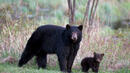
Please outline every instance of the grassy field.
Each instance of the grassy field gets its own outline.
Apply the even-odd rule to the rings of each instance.
[[[49,56],[48,58],[48,62],[49,66],[45,70],[41,69],[39,70],[38,71],[37,66],[33,60],[21,68],[17,67],[17,63],[26,44],[28,39],[36,28],[42,25],[49,24],[64,26],[68,23],[68,15],[67,2],[64,0],[55,0],[55,3],[51,0],[40,0],[36,1],[28,0],[0,0],[0,62],[5,58],[9,56],[11,56],[15,58],[16,59],[16,63],[11,64],[6,62],[2,63],[0,63],[0,73],[60,73],[57,61],[57,57],[55,56]],[[118,2],[117,0],[113,0],[107,1],[100,0],[99,5],[97,9],[96,18],[94,24],[95,24],[90,33],[90,38],[87,33],[85,36],[84,43],[82,40],[81,45],[81,46],[76,57],[73,67],[73,72],[76,73],[82,73],[81,70],[80,63],[83,58],[93,56],[93,52],[105,53],[105,55],[102,62],[101,61],[100,69],[100,73],[130,73],[130,29],[128,28],[115,30],[110,27],[105,25],[111,25],[110,23],[119,19],[123,19],[129,17],[130,15],[129,10],[130,12],[130,2],[129,0],[125,0],[125,1],[121,0],[119,0],[123,2]],[[77,0],[76,7],[76,22],[77,24],[81,24],[83,17],[84,17],[85,7],[87,0]],[[22,1],[24,2],[19,2]]]
[[[87,38],[85,43],[82,43],[81,41],[81,46],[85,46],[82,48],[81,47],[76,57],[73,68],[73,72],[76,73],[81,73],[80,63],[83,58],[87,56],[93,56],[93,52],[95,51],[98,52],[105,53],[105,55],[102,62],[101,61],[100,69],[100,73],[129,73],[130,71],[130,50],[129,44],[130,44],[129,40],[130,34],[129,29],[115,31],[108,27],[103,27],[105,28],[98,28],[98,30],[97,32],[97,28],[92,30],[91,37],[88,44],[88,42]],[[0,56],[1,54],[0,61],[5,58],[9,56],[11,56],[15,58],[16,59],[16,63],[12,64],[6,63],[7,62],[1,63],[0,64],[0,72],[11,73],[35,73],[35,72],[39,73],[43,72],[48,73],[58,73],[59,71],[59,69],[57,61],[57,57],[55,56],[50,55],[48,59],[49,68],[48,66],[46,70],[39,69],[41,70],[37,70],[37,66],[34,59],[32,60],[27,64],[24,67],[20,68],[16,65],[19,59],[26,43],[31,34],[38,26],[31,25],[30,27],[27,26],[23,28],[20,28],[20,30],[16,30],[16,28],[15,27],[19,28],[20,26],[15,25],[14,27],[8,26],[5,27],[3,32],[1,33],[4,35],[1,35],[2,42],[1,43],[1,51]],[[25,32],[21,32],[24,30],[26,30]],[[5,50],[3,45],[5,45]],[[9,42],[7,41],[10,40]],[[14,33],[16,34],[13,34]],[[8,35],[9,34],[11,35]],[[24,36],[25,35],[27,36]]]

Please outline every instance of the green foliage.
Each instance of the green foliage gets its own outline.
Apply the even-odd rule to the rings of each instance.
[[[15,2],[16,3],[20,2],[18,1],[20,0],[0,0],[0,4],[5,3],[9,3],[10,4]]]
[[[53,0],[23,0],[22,5],[20,5],[20,1],[18,0],[0,0],[1,5],[2,4],[6,3],[4,4],[9,4],[11,8],[12,4],[16,4],[16,9],[13,5],[13,10],[17,10],[19,11],[14,11],[12,12],[17,12],[18,15],[21,11],[26,14],[29,15],[35,16],[36,15],[36,11],[37,5],[40,9],[39,12],[38,12],[41,17],[45,18],[49,17],[48,21],[51,18],[56,17],[59,23],[60,21],[63,22],[64,20],[65,13],[64,15],[64,13],[67,7],[68,7],[67,5],[67,1],[59,0],[51,1]],[[130,9],[130,2],[125,2],[125,1],[121,3],[117,1],[113,1],[111,2],[104,2],[99,3],[98,7],[97,12],[98,17],[100,18],[102,22],[105,22],[105,24],[110,25],[111,22],[117,21],[117,20],[122,18],[126,18],[129,13]],[[77,21],[81,21],[83,18],[85,12],[87,0],[77,0],[76,3],[76,19]],[[90,16],[90,11],[89,14]]]
[[[63,11],[59,10],[55,10],[54,14],[56,18],[60,21],[62,21],[62,19],[64,16]]]
[[[130,9],[130,2],[125,2],[127,3],[123,3],[122,6],[129,11]]]
[[[114,31],[115,30],[113,30],[109,27],[103,27],[105,28],[101,28],[101,32],[99,34],[103,37],[111,36],[115,34]]]
[[[114,21],[118,18],[117,17],[114,13],[114,10],[112,5],[110,4],[112,3],[104,3],[100,5],[99,6],[99,7],[97,11],[98,11],[98,16],[102,19],[100,20],[104,22],[105,20],[106,24],[110,24],[110,22]]]
[[[76,13],[75,18],[77,20],[83,20],[84,14],[80,13],[82,12],[76,11],[75,15]]]
[[[128,2],[129,3],[125,2],[122,2],[122,3],[114,1],[112,2],[114,3],[108,2],[106,2],[99,4],[98,8],[97,13],[101,20],[102,21],[106,23],[104,24],[110,25],[111,23],[121,19],[126,18],[127,20],[130,9],[130,3]]]
[[[118,73],[129,73],[130,71],[130,69],[126,68],[121,69],[116,71]]]
[[[123,16],[123,18],[128,18],[129,17],[130,9],[130,2],[126,2],[122,3],[120,7],[123,9],[120,10],[122,14],[120,15]]]

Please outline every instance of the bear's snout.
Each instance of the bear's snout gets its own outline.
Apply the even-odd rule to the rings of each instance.
[[[98,62],[101,62],[101,59],[97,59]]]
[[[76,42],[78,37],[77,38],[77,33],[76,32],[72,32],[72,36],[71,39],[75,42]]]

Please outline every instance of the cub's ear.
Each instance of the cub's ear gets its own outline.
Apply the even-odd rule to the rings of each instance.
[[[104,55],[104,53],[100,55],[103,57]]]
[[[66,26],[67,31],[69,29],[70,29],[71,26],[68,24]]]
[[[96,53],[97,52],[92,53],[95,55]]]
[[[83,25],[79,25],[78,28],[81,32],[83,28]]]

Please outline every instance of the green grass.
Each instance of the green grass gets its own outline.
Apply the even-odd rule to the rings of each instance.
[[[36,65],[32,66],[28,64],[27,64],[24,66],[20,68],[15,64],[10,64],[6,63],[4,64],[0,64],[0,73],[4,72],[7,73],[5,72],[10,73],[63,73],[61,72],[60,71],[58,66],[56,67],[47,67],[47,69],[38,69]],[[81,71],[76,69],[77,70],[73,70],[74,73],[83,73]]]
[[[61,72],[60,72],[58,67],[47,67],[47,69],[38,69],[37,66],[32,66],[27,64],[24,66],[20,68],[15,64],[12,64],[6,63],[4,64],[0,64],[0,73],[63,73]],[[114,72],[110,71],[104,71],[100,70],[99,73],[130,73],[130,69],[126,68],[125,68],[118,70]],[[72,69],[73,73],[80,73],[84,73],[80,71],[82,70],[78,69],[73,69],[73,71]],[[88,72],[92,73],[91,70]]]
[[[39,69],[39,70],[35,67],[28,67],[30,66],[26,67],[23,68],[22,66],[21,68],[17,67],[16,63],[15,65],[9,64],[0,64],[0,73],[4,72],[7,73],[61,73],[59,71],[51,70],[45,70]]]

